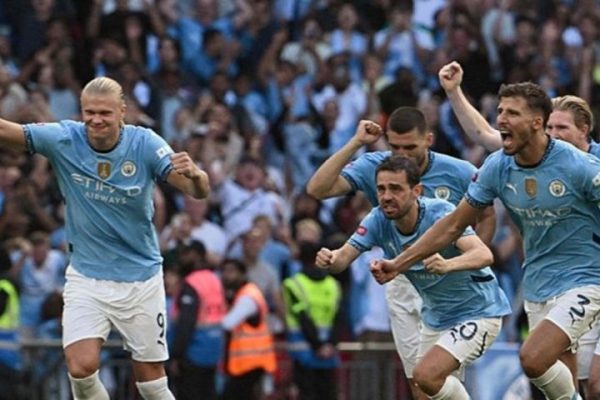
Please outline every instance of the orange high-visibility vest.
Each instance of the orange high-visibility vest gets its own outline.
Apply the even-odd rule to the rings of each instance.
[[[226,310],[223,288],[218,276],[213,272],[209,270],[197,270],[188,275],[184,281],[191,286],[196,292],[199,298],[200,305],[196,319],[198,327],[220,324]],[[179,311],[175,301],[173,309],[173,316],[176,317]]]
[[[235,304],[241,296],[249,296],[257,303],[259,310],[259,316],[260,320],[257,326],[252,326],[246,321],[237,326],[232,332],[228,345],[227,372],[233,376],[238,376],[258,368],[261,368],[270,373],[275,372],[276,368],[276,360],[273,339],[267,324],[268,308],[263,295],[259,288],[254,283],[246,283],[236,294],[233,304]]]

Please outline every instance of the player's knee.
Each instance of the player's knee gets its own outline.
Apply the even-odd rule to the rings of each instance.
[[[418,364],[415,368],[413,372],[413,380],[416,385],[423,391],[429,395],[437,393],[443,384],[445,377],[440,377],[435,375],[430,368]]]
[[[74,354],[66,353],[65,355],[67,367],[70,375],[74,378],[79,379],[85,378],[92,375],[98,370],[100,365],[98,357],[88,354]]]
[[[532,378],[539,377],[545,372],[542,365],[540,365],[539,361],[539,357],[536,356],[535,352],[524,347],[521,349],[519,354],[521,366],[523,370],[527,377]]]

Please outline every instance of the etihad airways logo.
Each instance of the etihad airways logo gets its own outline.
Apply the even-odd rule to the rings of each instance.
[[[138,186],[134,186],[122,188],[117,188],[103,181],[85,176],[76,173],[72,173],[71,176],[73,182],[77,185],[83,187],[85,191],[84,196],[90,199],[111,204],[126,204],[129,198],[139,196],[142,192],[142,188]]]
[[[572,213],[572,208],[568,206],[555,209],[544,209],[536,206],[531,208],[524,208],[510,207],[510,210],[521,218],[521,222],[525,225],[538,226],[550,226],[556,223],[560,219]]]

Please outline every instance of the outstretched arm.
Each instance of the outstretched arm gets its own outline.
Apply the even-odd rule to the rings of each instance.
[[[473,225],[482,210],[473,207],[463,199],[454,211],[438,221],[422,236],[412,245],[392,260],[376,260],[371,263],[371,271],[375,278],[380,283],[385,283],[392,279],[400,273],[407,271],[412,265],[441,250],[459,238],[467,226]]]
[[[23,127],[19,124],[6,120],[0,118],[0,146],[5,147],[9,147],[16,150],[20,151],[24,151],[26,147],[26,143],[25,138]]]
[[[502,148],[502,142],[499,131],[493,128],[488,122],[468,100],[464,94],[460,86],[463,75],[463,70],[458,62],[454,61],[441,68],[438,75],[440,83],[445,91],[452,108],[461,126],[469,137],[474,142],[483,146],[489,151],[494,151]]]
[[[180,153],[176,153],[171,156],[171,160],[173,167],[167,178],[168,183],[185,193],[195,198],[201,199],[206,197],[210,194],[209,176],[196,165],[186,152],[182,152]]]
[[[333,273],[339,273],[345,270],[360,254],[358,250],[346,242],[343,246],[335,250],[331,250],[327,248],[322,248],[317,254],[315,262],[316,266],[320,268],[326,269]]]
[[[356,132],[352,139],[323,163],[314,174],[309,181],[307,185],[307,190],[308,194],[318,199],[323,199],[343,195],[350,192],[352,188],[349,182],[344,178],[340,174],[343,168],[352,158],[355,153],[363,146],[371,144],[378,140],[382,134],[382,129],[378,124],[365,120],[360,121]]]
[[[443,258],[439,253],[434,254],[423,261],[427,271],[438,274],[443,274],[454,271],[478,269],[488,266],[493,262],[493,255],[491,251],[482,241],[477,235],[471,235],[462,237],[457,240],[456,245],[462,252],[461,255],[448,259]]]

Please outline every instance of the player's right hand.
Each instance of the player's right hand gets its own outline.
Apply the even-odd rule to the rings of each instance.
[[[370,270],[373,276],[378,283],[382,284],[386,283],[390,281],[398,275],[398,272],[394,270],[392,261],[379,259],[380,260],[373,260],[370,265]]]
[[[457,89],[460,85],[462,81],[463,76],[463,72],[462,68],[458,62],[454,61],[450,63],[443,66],[440,70],[438,74],[439,80],[442,87],[446,92],[451,92]]]
[[[323,247],[319,251],[316,256],[315,264],[317,267],[326,269],[330,267],[334,262],[334,252],[327,248]]]
[[[366,120],[361,120],[355,133],[354,138],[362,145],[369,145],[374,143],[383,135],[383,130],[380,125],[372,121]]]

